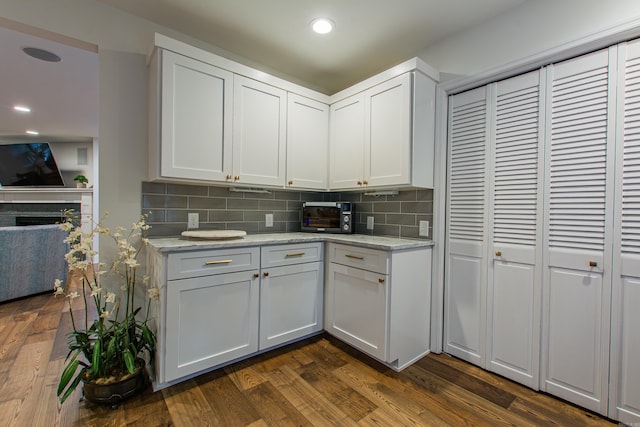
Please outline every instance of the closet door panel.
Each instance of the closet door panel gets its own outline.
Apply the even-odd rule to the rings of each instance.
[[[640,311],[638,307],[640,300],[640,39],[619,45],[618,90],[618,108],[619,114],[616,147],[616,203],[614,227],[614,254],[612,298],[612,329],[610,379],[610,397],[609,416],[628,424],[640,423],[640,340]]]
[[[543,130],[540,118],[543,107],[543,98],[541,72],[536,71],[496,83],[492,92],[493,130],[491,140],[491,195],[489,205],[492,255],[489,262],[488,283],[488,324],[487,329],[488,369],[536,389],[539,383],[539,355],[541,284],[541,235],[542,197],[541,186],[542,156],[541,143]]]
[[[445,292],[445,351],[462,359],[484,367],[484,349],[486,317],[486,211],[486,177],[487,127],[486,94],[485,88],[481,88],[450,97],[448,202],[447,249],[447,264]]]
[[[543,315],[543,390],[595,411],[606,414],[608,394],[608,357],[610,317],[611,231],[613,192],[613,134],[608,125],[615,122],[615,47],[556,64],[548,66],[549,77],[547,112],[545,198],[545,235],[546,239]]]

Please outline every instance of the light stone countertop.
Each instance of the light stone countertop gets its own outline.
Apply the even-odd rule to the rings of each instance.
[[[429,247],[433,246],[433,241],[425,240],[354,234],[338,234],[306,233],[299,232],[291,233],[252,234],[239,239],[225,240],[207,240],[181,237],[155,238],[149,238],[150,246],[155,250],[162,253],[195,250],[232,248],[236,247],[315,242],[328,242],[343,243],[367,248],[391,251]]]

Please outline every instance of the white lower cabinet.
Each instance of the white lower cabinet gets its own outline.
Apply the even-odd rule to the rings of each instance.
[[[325,295],[325,330],[345,342],[398,370],[404,368],[429,352],[431,248],[424,248],[390,252],[333,243],[327,243],[327,277]]]
[[[323,242],[299,244],[273,245],[226,249],[181,251],[164,254],[152,251],[149,257],[150,273],[154,280],[162,283],[160,311],[155,317],[158,339],[158,356],[156,362],[156,383],[161,387],[278,345],[285,344],[321,331],[323,326],[323,291],[324,287]]]
[[[259,268],[260,252],[258,247],[223,250],[211,250],[170,253],[167,257],[166,311],[164,317],[164,331],[159,331],[163,336],[163,369],[160,377],[162,382],[169,382],[247,355],[258,350]]]
[[[262,271],[260,295],[260,329],[259,348],[262,350],[294,340],[322,330],[323,324],[323,289],[324,275],[322,260],[322,243],[269,246],[262,248]]]
[[[254,278],[253,272],[247,271],[171,281],[167,289],[167,311],[166,315],[165,380],[171,381],[238,358],[252,353],[258,350],[258,309],[259,299],[258,278]]]

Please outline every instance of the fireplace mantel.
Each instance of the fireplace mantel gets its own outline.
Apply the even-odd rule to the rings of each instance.
[[[92,199],[93,188],[54,188],[30,187],[10,188],[4,187],[0,189],[0,202],[12,203],[39,202],[43,203],[52,202],[58,202],[81,203],[83,198],[87,196]]]

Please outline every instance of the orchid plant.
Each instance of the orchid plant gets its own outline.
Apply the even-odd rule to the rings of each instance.
[[[148,242],[146,235],[149,226],[144,215],[128,230],[123,227],[117,227],[114,232],[102,225],[104,218],[95,224],[90,232],[84,234],[77,224],[77,215],[71,210],[65,212],[65,219],[59,227],[69,233],[65,241],[70,248],[65,256],[71,277],[81,277],[81,289],[65,291],[62,281],[56,280],[54,284],[54,295],[66,297],[73,330],[69,335],[69,352],[66,359],[66,364],[60,378],[57,394],[62,404],[72,394],[81,381],[87,382],[106,383],[118,381],[132,375],[138,368],[135,360],[144,356],[145,351],[151,360],[154,356],[156,339],[154,334],[147,325],[151,302],[158,299],[159,293],[158,288],[147,288],[146,312],[142,321],[138,317],[142,307],[136,307],[135,297],[137,280],[137,271],[140,266],[138,259],[141,250]],[[106,236],[106,241],[113,240],[117,249],[114,259],[109,264],[102,261],[97,264],[92,263],[98,252],[92,247],[96,235]],[[73,309],[77,298],[82,300],[84,309],[80,317]],[[145,275],[142,280],[145,285],[149,280]],[[119,285],[121,289],[112,289]]]

